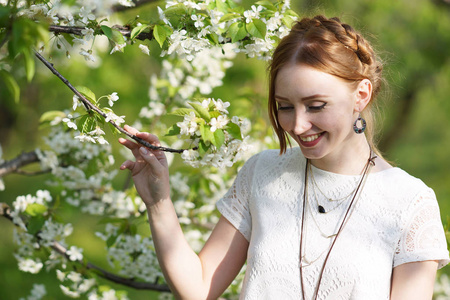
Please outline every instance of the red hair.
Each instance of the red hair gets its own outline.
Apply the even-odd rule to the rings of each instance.
[[[294,64],[304,64],[342,79],[356,86],[362,79],[369,79],[372,83],[373,88],[372,97],[368,105],[362,113],[367,122],[366,136],[372,149],[379,154],[374,141],[374,131],[373,100],[380,91],[382,81],[382,64],[375,54],[370,44],[350,26],[341,22],[337,17],[329,19],[323,16],[316,16],[312,18],[304,18],[294,24],[289,34],[282,39],[272,55],[272,60],[269,66],[269,116],[274,130],[280,140],[280,154],[285,152],[289,142],[288,135],[281,127],[278,120],[278,108],[274,97],[275,93],[275,83],[277,75],[280,69],[287,65]]]

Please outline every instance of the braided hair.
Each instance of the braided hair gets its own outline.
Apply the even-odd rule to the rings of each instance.
[[[294,64],[304,64],[337,77],[357,86],[361,80],[366,79],[372,81],[373,92],[369,103],[362,113],[363,118],[367,121],[366,137],[373,150],[380,155],[375,143],[375,137],[374,113],[376,105],[374,100],[379,93],[383,82],[382,73],[383,66],[369,42],[349,25],[341,22],[339,18],[329,18],[319,15],[312,18],[304,18],[294,24],[289,34],[282,39],[272,55],[272,60],[269,66],[269,77],[270,81],[269,92],[269,116],[273,127],[280,141],[280,153],[284,153],[289,142],[288,135],[281,127],[278,121],[278,110],[275,98],[275,83],[277,75],[280,69],[287,65]]]

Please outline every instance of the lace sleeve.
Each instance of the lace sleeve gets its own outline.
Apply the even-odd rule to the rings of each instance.
[[[245,164],[239,172],[233,184],[223,198],[218,201],[216,205],[219,211],[236,229],[240,231],[247,240],[250,241],[251,229],[251,216],[249,206],[249,199],[251,192],[251,183],[253,176],[254,167],[256,163],[258,154],[250,158]]]
[[[428,188],[424,193],[419,194],[411,205],[409,216],[403,223],[405,225],[394,256],[394,267],[404,263],[431,260],[438,260],[440,269],[449,263],[449,253],[447,249],[447,244],[440,216],[438,204],[434,193],[432,189]]]

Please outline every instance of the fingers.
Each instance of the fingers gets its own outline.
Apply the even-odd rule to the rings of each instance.
[[[126,161],[120,166],[120,170],[124,170],[127,169],[132,170],[134,167],[135,163],[132,161],[128,160]]]
[[[147,162],[151,169],[153,174],[160,176],[165,169],[167,169],[165,161],[165,157],[165,155],[163,160],[161,161],[161,159],[156,156],[157,154],[144,147],[139,147],[139,152],[144,160]],[[163,161],[164,161],[164,165],[162,162]],[[161,151],[156,151],[159,152]]]
[[[135,135],[140,138],[144,140],[145,140],[151,144],[155,146],[160,146],[160,142],[157,136],[146,132],[137,132]]]

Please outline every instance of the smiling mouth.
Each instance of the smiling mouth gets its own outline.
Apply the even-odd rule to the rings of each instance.
[[[323,133],[318,133],[320,134],[312,135],[304,137],[301,136],[299,137],[301,141],[306,142],[312,142],[318,139],[322,134]]]

